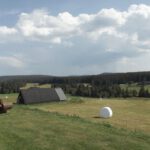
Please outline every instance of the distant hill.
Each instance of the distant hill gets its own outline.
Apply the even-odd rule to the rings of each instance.
[[[97,82],[105,84],[105,83],[109,82],[113,84],[121,84],[131,82],[146,82],[150,81],[150,71],[146,72],[136,72],[118,73],[104,73],[96,75],[91,75],[73,76],[59,76],[41,75],[24,75],[6,76],[0,76],[0,82],[6,82],[13,81],[29,83],[65,83],[69,84],[70,83],[88,83]]]
[[[146,71],[148,72],[136,72],[118,73],[104,73],[97,75],[91,75],[73,76],[59,76],[41,75],[25,75],[7,76],[0,76],[0,82],[16,81],[20,81],[28,83],[64,83],[90,83],[94,81],[106,83],[104,82],[110,82],[113,84],[121,84],[129,82],[137,82],[150,81],[150,71]]]

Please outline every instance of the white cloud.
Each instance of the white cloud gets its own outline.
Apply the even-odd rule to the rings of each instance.
[[[18,32],[16,28],[14,27],[11,28],[6,26],[0,26],[0,43],[8,43],[10,41],[17,41],[15,40],[19,41],[21,39],[18,39]]]
[[[9,28],[6,26],[0,26],[0,35],[7,35],[16,34],[17,32],[18,31],[14,28]]]
[[[46,41],[59,44],[72,38],[72,37],[83,36],[87,37],[92,39],[90,40],[96,40],[100,38],[103,34],[119,36],[125,35],[130,38],[132,36],[137,35],[137,40],[138,42],[142,41],[149,40],[150,28],[149,30],[150,22],[150,6],[142,4],[140,5],[131,5],[127,11],[119,11],[113,8],[109,9],[101,9],[98,13],[94,14],[79,14],[78,16],[74,16],[68,12],[64,12],[60,13],[56,16],[50,15],[48,11],[41,9],[37,9],[30,13],[21,13],[15,27],[11,28],[4,26],[0,27],[0,34],[14,34],[18,32],[23,38],[27,38],[29,40],[37,40],[42,42]]]
[[[24,64],[22,61],[15,57],[11,56],[0,56],[0,65],[13,67],[16,68],[21,68],[25,65]]]
[[[64,12],[57,15],[59,16],[51,16],[47,11],[41,10],[36,10],[29,14],[27,13],[22,13],[18,21],[17,26],[19,30],[22,34],[24,36],[32,39],[37,40],[37,39],[43,41],[43,40],[52,42],[53,43],[61,43],[61,38],[68,38],[72,36],[76,33],[77,29],[78,23],[77,19],[67,12]]]
[[[30,13],[21,13],[15,26],[10,28],[6,26],[0,26],[0,41],[5,41],[12,40],[17,46],[18,40],[22,41],[22,45],[17,48],[25,57],[33,61],[28,61],[28,67],[32,70],[37,71],[48,72],[54,74],[58,74],[64,72],[67,74],[76,74],[91,72],[96,73],[116,70],[118,71],[123,69],[131,71],[135,68],[143,67],[142,65],[136,66],[137,61],[136,58],[139,57],[144,60],[145,55],[149,55],[150,53],[150,6],[142,4],[138,5],[132,5],[125,11],[120,11],[113,8],[109,9],[103,9],[94,14],[81,14],[74,16],[68,12],[62,12],[55,16],[51,15],[48,11],[41,9],[34,10]],[[22,64],[15,59],[13,58],[14,64]],[[49,64],[49,71],[47,68],[46,63]],[[35,64],[39,64],[35,68],[32,66]]]

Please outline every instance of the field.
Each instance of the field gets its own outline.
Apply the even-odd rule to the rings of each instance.
[[[113,125],[118,127],[131,129],[134,130],[139,130],[147,132],[150,132],[150,100],[132,100],[132,101],[128,99],[126,100],[119,100],[121,99],[116,100],[110,99],[112,100],[102,100],[86,98],[82,98],[82,101],[77,103],[73,102],[58,103],[42,104],[31,105],[30,108],[36,108],[44,111],[53,112],[58,112],[62,114],[73,115],[78,116],[87,120],[100,123],[102,122],[106,122]],[[105,119],[99,118],[99,109],[105,106],[108,106],[112,108],[114,115],[113,117],[109,119]]]
[[[69,97],[70,100],[66,102],[55,103],[51,103],[28,105],[14,105],[13,109],[9,110],[7,114],[0,114],[0,128],[3,130],[0,130],[0,146],[2,150],[52,150],[78,150],[83,149],[88,150],[100,150],[98,149],[107,150],[135,150],[146,150],[150,149],[150,99],[110,99],[112,100],[104,99],[93,99],[89,98]],[[110,106],[114,112],[113,117],[109,119],[105,119],[99,118],[99,109],[104,106]],[[17,94],[10,94],[10,95],[0,95],[0,97],[4,99],[5,102],[15,102],[16,100]],[[8,100],[4,98],[8,96]]]
[[[43,84],[39,85],[38,83],[28,83],[23,87],[20,89],[27,89],[31,87],[45,88],[51,88],[51,84]]]
[[[139,91],[141,87],[142,86],[137,84],[139,83],[133,83],[131,84],[120,84],[121,89],[127,90],[126,89],[128,88],[129,91],[134,90],[138,92],[139,92]],[[150,92],[150,84],[146,84],[148,85],[144,85],[144,88]]]

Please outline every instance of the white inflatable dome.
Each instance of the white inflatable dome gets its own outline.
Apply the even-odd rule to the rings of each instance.
[[[112,117],[113,113],[110,107],[103,107],[102,109],[101,107],[100,113],[100,117],[104,118],[108,118]]]

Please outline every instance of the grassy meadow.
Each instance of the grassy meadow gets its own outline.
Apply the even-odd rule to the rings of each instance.
[[[131,84],[120,84],[121,89],[127,90],[126,89],[128,88],[129,91],[134,90],[138,92],[139,92],[139,91],[141,87],[142,86],[137,84],[139,83],[133,83]],[[144,88],[150,92],[150,84],[146,84],[148,85],[144,85]]]
[[[105,99],[104,100],[88,98],[82,98],[82,101],[76,103],[74,102],[66,102],[43,104],[30,105],[30,108],[36,108],[44,111],[53,112],[58,112],[62,114],[69,115],[73,115],[78,116],[87,120],[100,123],[106,122],[115,126],[122,128],[127,128],[133,130],[138,130],[150,133],[150,100],[132,100],[126,99],[128,100],[113,99],[109,100]],[[100,108],[105,107],[103,106],[108,106],[112,108],[113,112],[113,117],[109,119],[107,119],[99,118],[99,114]]]
[[[45,88],[51,88],[51,84],[43,84],[39,85],[38,83],[28,83],[23,87],[20,88],[23,89],[27,89],[31,87]]]
[[[14,105],[12,109],[8,111],[8,113],[0,115],[0,128],[3,130],[0,130],[0,149],[5,150],[73,150],[118,150],[150,150],[150,99],[101,99],[87,98],[73,97],[69,96],[67,102],[59,102],[28,105]],[[110,106],[113,111],[113,117],[109,119],[105,119],[99,118],[99,109],[104,106]],[[17,94],[2,94],[0,97],[1,99],[2,97],[5,103],[11,103],[16,101]],[[6,100],[6,95],[8,97]]]

